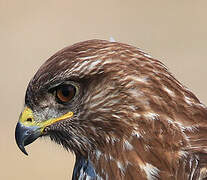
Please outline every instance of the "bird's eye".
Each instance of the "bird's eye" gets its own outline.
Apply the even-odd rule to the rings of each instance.
[[[57,88],[55,92],[56,94],[55,93],[57,100],[61,103],[66,103],[73,99],[76,94],[76,87],[70,84],[71,85],[63,85]]]

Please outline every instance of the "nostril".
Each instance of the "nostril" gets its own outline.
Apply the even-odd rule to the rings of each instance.
[[[26,122],[27,121],[28,122],[32,122],[32,118],[27,118]]]

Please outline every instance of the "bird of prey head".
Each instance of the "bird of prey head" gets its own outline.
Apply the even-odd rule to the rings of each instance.
[[[23,153],[27,154],[25,147],[39,137],[47,136],[76,155],[76,162],[73,174],[73,179],[178,179],[182,180],[189,179],[203,179],[207,177],[207,108],[197,99],[194,94],[173,77],[162,63],[146,54],[136,47],[116,42],[111,42],[100,40],[91,40],[72,45],[58,52],[47,60],[40,68],[30,82],[26,92],[24,109],[17,124],[15,134],[17,144]]]

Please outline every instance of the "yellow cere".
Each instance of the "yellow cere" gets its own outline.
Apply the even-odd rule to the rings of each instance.
[[[31,126],[34,122],[34,118],[32,110],[30,108],[26,107],[22,113],[19,121],[26,126]],[[30,117],[31,121],[28,121],[28,120]]]
[[[52,124],[65,119],[70,118],[73,116],[73,112],[69,112],[57,118],[54,118],[50,119],[40,122],[36,122],[34,119],[33,113],[31,109],[27,107],[26,107],[22,113],[19,121],[21,121],[19,122],[26,126],[36,126],[40,127],[41,131],[43,131],[45,127],[46,127]],[[29,118],[29,122],[28,120]]]

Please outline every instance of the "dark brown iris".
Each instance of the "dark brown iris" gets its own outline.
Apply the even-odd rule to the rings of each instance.
[[[64,85],[62,86],[58,88],[57,88],[56,92],[56,96],[59,102],[64,103],[66,103],[73,99],[74,95],[75,97],[76,92],[76,88],[72,85]]]

